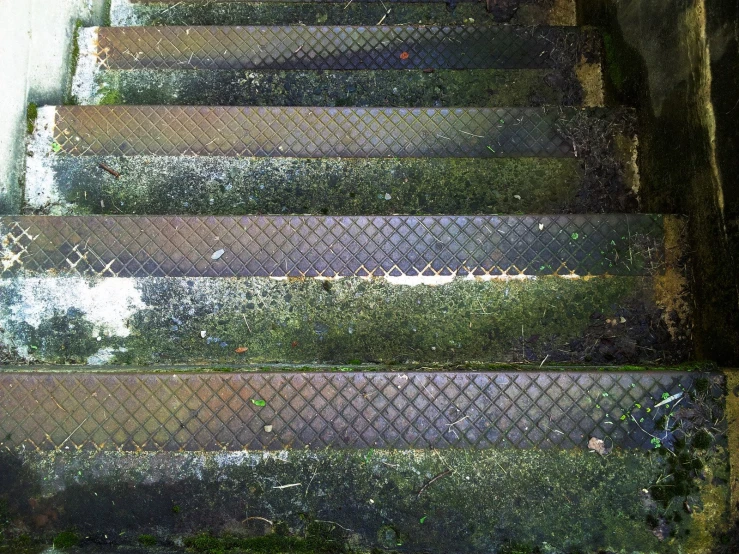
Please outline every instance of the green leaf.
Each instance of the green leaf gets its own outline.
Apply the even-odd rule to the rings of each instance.
[[[30,345],[30,348],[34,350],[37,350],[38,348],[38,346],[32,345]]]
[[[421,517],[419,521],[422,525],[424,523],[428,516],[424,515],[422,518]]]
[[[261,399],[251,399],[251,402],[255,405],[259,407],[263,407],[266,406],[266,401]]]
[[[58,142],[54,141],[51,146],[53,151],[56,153],[58,153],[62,148],[60,144]]]
[[[573,240],[577,240],[579,238],[579,234],[577,232],[573,232],[571,235],[571,237]]]

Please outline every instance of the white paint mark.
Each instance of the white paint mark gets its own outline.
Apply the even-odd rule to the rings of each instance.
[[[99,100],[98,95],[97,76],[100,68],[104,63],[104,53],[100,53],[98,41],[99,27],[94,27],[80,28],[78,38],[79,54],[78,61],[72,83],[71,91],[79,104],[84,105],[97,104]]]
[[[94,366],[100,366],[110,364],[114,359],[116,354],[121,352],[125,352],[127,350],[124,348],[104,348],[87,358],[87,364]]]
[[[112,26],[138,26],[145,23],[138,15],[134,6],[130,0],[112,0],[110,7],[110,18]],[[141,9],[141,5],[139,3],[139,9]]]
[[[56,313],[65,313],[72,307],[83,313],[86,320],[93,324],[92,336],[127,337],[130,333],[127,323],[133,314],[146,307],[136,286],[137,279],[127,278],[112,278],[96,280],[79,276],[68,277],[22,277],[12,280],[0,281],[0,289],[4,287],[12,290],[15,300],[0,311],[0,326],[7,327],[9,323],[25,323],[36,328],[43,322],[49,319]],[[104,353],[97,353],[103,358]]]
[[[56,108],[52,106],[45,106],[39,108],[34,132],[29,139],[27,149],[29,154],[26,161],[25,202],[33,208],[41,208],[50,207],[52,214],[59,215],[65,213],[68,204],[62,199],[53,169],[53,162],[54,154],[52,147],[54,139]]]

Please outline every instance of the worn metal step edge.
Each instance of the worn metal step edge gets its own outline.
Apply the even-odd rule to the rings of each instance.
[[[556,275],[574,277],[597,275],[650,275],[664,271],[664,232],[662,215],[616,215],[471,216],[1,216],[3,275],[79,274],[106,277],[352,277],[382,277],[448,280],[456,276],[485,279],[508,276]]]
[[[710,405],[720,420],[724,379],[721,374],[663,372],[586,372],[352,373],[166,374],[42,374],[22,372],[0,374],[0,435],[3,447],[42,451],[65,449],[95,451],[218,451],[349,448],[587,448],[591,437],[609,441],[612,447],[654,449],[654,437],[668,449],[680,435],[670,427],[660,431],[658,415],[670,413],[670,403],[681,400],[685,408]]]
[[[111,0],[110,24],[118,26],[171,25],[301,24],[376,24],[381,21],[387,24],[416,23],[430,24],[439,23],[454,23],[540,25],[577,25],[575,0],[523,0],[500,5],[492,12],[487,12],[485,3],[468,0],[456,2],[453,9],[448,8],[449,4],[441,0],[424,0],[413,2],[396,1],[386,2],[357,0],[350,2],[336,0],[316,1],[287,0],[283,2],[271,0],[252,2],[241,1],[213,2],[191,1],[162,3],[152,2],[132,2],[128,0]]]
[[[575,65],[584,55],[597,56],[597,33],[577,27],[460,26],[446,27],[408,25],[404,26],[178,26],[152,27],[97,27],[80,29],[77,80],[91,80],[87,75],[100,67],[111,69],[228,69],[232,70],[265,69],[361,70],[366,69],[542,69]]]
[[[389,157],[411,158],[424,157],[442,158],[577,157],[577,148],[589,147],[588,129],[616,113],[601,108],[358,108],[143,106],[61,106],[41,108],[29,147],[31,154],[26,166],[43,174],[49,158],[53,156],[135,155],[186,156],[283,157],[313,158],[340,157],[378,158]],[[613,135],[614,129],[606,126],[606,134]]]

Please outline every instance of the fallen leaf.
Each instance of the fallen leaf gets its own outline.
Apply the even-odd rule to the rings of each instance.
[[[242,354],[248,351],[248,349],[249,348],[241,346],[243,347],[239,347],[234,351],[238,354]]]
[[[266,401],[261,399],[251,399],[251,402],[255,405],[259,407],[263,407],[266,406]]]
[[[225,250],[223,249],[219,249],[219,250],[213,253],[211,257],[212,260],[217,260],[221,258],[225,252]]]
[[[426,74],[434,73],[435,71],[435,69],[433,68],[427,68],[423,70],[423,73],[428,73]]]
[[[405,60],[409,58],[409,53],[406,51],[405,51],[400,54],[400,59]]]
[[[607,454],[608,452],[604,441],[595,437],[591,437],[588,443],[588,448],[593,451],[594,451],[603,456]]]

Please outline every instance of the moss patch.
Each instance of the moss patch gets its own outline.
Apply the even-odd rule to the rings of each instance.
[[[102,71],[97,77],[99,92],[104,97],[116,91],[126,104],[139,105],[177,104],[216,105],[321,106],[478,107],[556,105],[565,103],[565,93],[574,85],[554,70],[506,69],[463,70],[437,70],[429,73],[419,70],[400,71],[386,70],[336,71],[288,71],[266,70],[233,71],[149,70]]]
[[[577,160],[533,158],[485,159],[369,159],[224,158],[160,157],[55,157],[55,175],[61,192],[79,213],[112,213],[240,215],[256,213],[346,215],[522,213],[556,213],[573,203],[583,176]],[[121,173],[120,179],[115,179],[98,167],[101,162]]]
[[[66,549],[74,547],[78,545],[80,541],[79,537],[76,533],[68,531],[59,533],[54,539],[53,542],[54,548],[62,549]]]
[[[651,280],[642,278],[597,278],[573,281],[554,277],[519,281],[477,282],[459,279],[442,286],[397,286],[384,281],[353,278],[332,281],[329,291],[317,280],[224,279],[204,280],[170,279],[149,279],[143,285],[144,300],[149,307],[135,314],[130,323],[131,335],[122,343],[128,350],[118,354],[118,362],[137,364],[204,361],[218,363],[335,361],[388,362],[524,361],[541,360],[548,355],[549,362],[582,361],[591,351],[592,341],[575,341],[583,338],[596,317],[604,321],[621,306],[643,306],[649,297]],[[666,333],[655,334],[660,318],[640,320],[637,312],[626,312],[630,322],[608,327],[609,336],[618,333],[647,348],[634,348],[622,357],[645,361],[654,355],[663,361],[676,353]],[[642,327],[653,331],[642,333]]]
[[[396,451],[369,450],[349,451],[328,450],[315,452],[180,454],[51,454],[37,457],[38,479],[49,476],[40,509],[65,506],[59,525],[79,524],[78,532],[97,542],[106,534],[117,544],[126,544],[131,532],[120,536],[120,527],[148,534],[154,520],[159,531],[173,536],[185,533],[189,547],[198,552],[239,551],[274,552],[283,547],[293,551],[340,552],[381,548],[438,552],[495,552],[550,548],[565,552],[610,550],[670,553],[686,540],[684,533],[671,541],[659,541],[647,524],[647,516],[660,517],[659,511],[638,493],[656,480],[665,468],[659,456],[637,451],[615,451],[605,458],[583,451],[490,450]],[[206,520],[211,533],[187,533],[186,529],[200,529]],[[183,506],[180,514],[172,514],[171,505]],[[294,488],[274,488],[290,483],[302,483]],[[435,476],[445,475],[424,488]],[[691,524],[687,514],[682,525]]]
[[[34,103],[29,103],[27,107],[26,114],[26,118],[27,132],[29,135],[34,132],[36,120],[38,116],[38,106]]]

